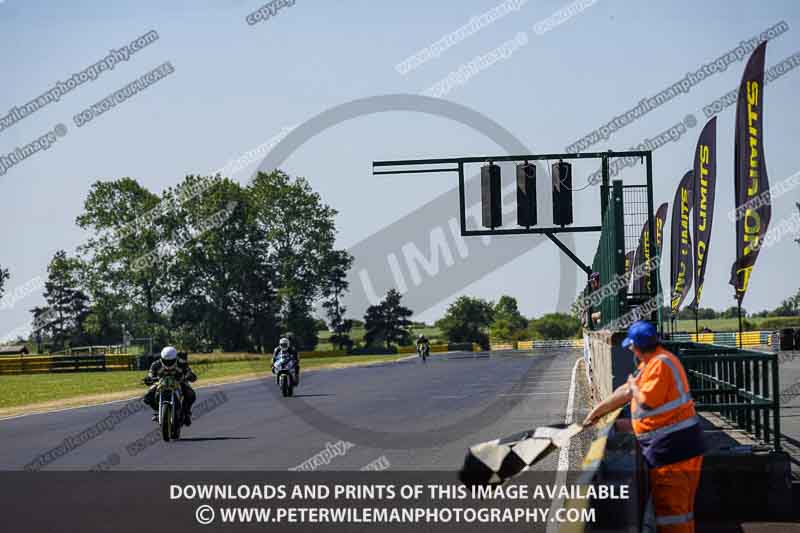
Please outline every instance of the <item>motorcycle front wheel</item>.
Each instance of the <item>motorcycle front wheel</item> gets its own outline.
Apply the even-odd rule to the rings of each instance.
[[[168,404],[163,404],[161,407],[162,412],[161,415],[161,427],[162,437],[165,442],[169,442],[171,438],[172,434],[172,428],[173,420],[172,411],[172,406]]]
[[[280,386],[283,397],[287,397],[291,395],[291,385],[289,382],[289,376],[284,373],[279,377]]]

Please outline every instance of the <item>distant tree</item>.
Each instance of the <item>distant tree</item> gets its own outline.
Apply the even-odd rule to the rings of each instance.
[[[465,296],[461,296],[449,306],[443,318],[436,322],[436,326],[440,329],[450,342],[474,342],[488,348],[489,340],[486,332],[491,325],[494,317],[494,309],[491,303],[482,299]]]
[[[581,324],[576,318],[569,314],[557,313],[552,313],[544,315],[538,319],[534,319],[529,322],[528,331],[529,335],[535,339],[539,338],[548,339],[567,339],[575,337],[580,330]]]
[[[697,311],[697,319],[714,319],[722,316],[711,308],[704,308],[700,307]],[[687,305],[687,306],[681,309],[679,313],[678,318],[682,320],[694,320],[695,316],[695,311],[693,307]]]
[[[723,311],[719,314],[719,318],[738,318],[738,308],[735,306],[731,306]],[[747,312],[746,309],[742,308],[741,311],[743,317],[747,316]]]
[[[140,317],[143,324],[155,324],[161,322],[169,291],[168,263],[160,260],[147,260],[167,239],[169,217],[155,209],[159,204],[159,197],[131,178],[123,178],[106,182],[98,181],[93,184],[85,201],[83,213],[76,218],[78,226],[90,233],[90,238],[78,249],[84,258],[84,273],[86,287],[93,301],[105,300],[104,308],[124,308],[131,313],[131,317]],[[140,326],[141,333],[146,334],[144,326]]]
[[[490,335],[492,339],[501,340],[519,340],[515,337],[521,336],[519,334],[520,330],[516,329],[513,326],[510,321],[504,318],[495,318],[490,327]],[[524,334],[526,330],[521,330]]]
[[[317,332],[312,317],[313,303],[330,295],[332,270],[337,269],[346,271],[349,267],[350,255],[345,251],[335,249],[336,228],[335,223],[336,210],[324,203],[320,195],[313,191],[308,181],[302,177],[293,178],[278,169],[268,173],[259,172],[248,189],[248,195],[254,207],[255,222],[263,237],[262,250],[270,259],[274,267],[284,329],[291,330],[304,349],[313,349],[317,342]]]
[[[169,294],[171,305],[169,322],[188,348],[194,343],[207,342],[226,351],[243,350],[267,351],[277,344],[279,330],[284,326],[279,324],[275,268],[264,255],[265,244],[254,222],[254,214],[245,189],[234,181],[217,177],[209,179],[187,176],[178,189],[165,191],[162,202],[174,206],[171,216],[164,222],[167,239],[157,261],[167,266],[172,281]],[[203,189],[190,201],[180,202],[178,190]],[[197,229],[207,227],[205,231]]]
[[[326,289],[327,299],[322,303],[329,321],[329,327],[331,332],[330,341],[333,346],[340,350],[345,349],[349,351],[354,344],[349,335],[353,325],[353,321],[344,317],[346,308],[341,301],[349,286],[346,275],[352,263],[352,257],[346,251],[338,251],[333,254],[342,256],[334,259],[329,272],[328,283]]]
[[[33,308],[34,322],[43,322],[42,334],[48,338],[54,347],[59,348],[83,340],[83,324],[89,312],[88,299],[86,294],[78,288],[79,282],[80,261],[74,258],[68,258],[65,251],[61,250],[56,253],[48,266],[48,278],[45,284],[44,298],[48,306]],[[50,318],[45,321],[41,320],[46,315]]]
[[[373,345],[379,342],[385,343],[387,350],[395,343],[402,345],[410,343],[410,333],[407,328],[411,323],[408,317],[412,316],[413,311],[401,305],[401,294],[395,289],[390,289],[384,299],[377,305],[369,306],[364,317],[366,331],[364,338],[368,345]]]
[[[491,337],[506,340],[518,340],[519,337],[525,336],[525,331],[528,325],[528,321],[521,314],[518,309],[518,305],[516,299],[507,295],[503,295],[494,306],[493,311],[493,322],[490,328]]]
[[[784,300],[782,302],[773,312],[775,316],[800,316],[800,289],[798,292]]]

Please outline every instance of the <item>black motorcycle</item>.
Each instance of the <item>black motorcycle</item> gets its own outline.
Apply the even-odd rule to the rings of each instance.
[[[165,442],[172,440],[179,440],[184,418],[183,404],[184,400],[181,387],[180,376],[174,371],[166,371],[158,380],[156,391],[156,399],[159,406],[158,413],[158,423],[161,428],[162,437]],[[150,385],[155,381],[145,377],[144,383]]]
[[[276,381],[281,391],[283,397],[287,397],[292,396],[294,387],[297,386],[296,378],[297,374],[297,361],[287,352],[281,351],[275,359],[273,366],[273,372],[276,376]]]
[[[422,343],[424,344],[419,344],[417,347],[418,354],[424,363],[429,355],[430,349],[429,345]]]

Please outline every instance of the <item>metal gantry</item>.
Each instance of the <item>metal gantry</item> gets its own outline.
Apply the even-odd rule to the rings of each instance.
[[[602,179],[600,189],[601,223],[606,211],[610,191],[609,176],[609,160],[614,158],[633,157],[644,158],[646,166],[646,185],[648,193],[648,219],[651,250],[656,250],[653,211],[652,178],[652,152],[648,150],[622,151],[504,155],[443,158],[395,160],[377,161],[373,162],[373,175],[415,174],[420,173],[457,173],[459,186],[460,231],[462,236],[492,236],[538,234],[546,235],[551,241],[586,273],[591,274],[592,268],[584,262],[556,236],[560,233],[600,232],[603,225],[532,227],[523,227],[500,229],[468,229],[466,223],[464,164],[511,162],[526,162],[548,160],[575,160],[600,159]],[[426,168],[410,168],[383,170],[388,167],[419,167],[426,166]],[[446,167],[429,167],[432,165],[449,165]]]

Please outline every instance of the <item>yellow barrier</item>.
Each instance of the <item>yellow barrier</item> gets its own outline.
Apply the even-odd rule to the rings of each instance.
[[[502,343],[492,344],[492,349],[505,350],[509,349],[532,350],[538,347],[544,348],[549,347],[572,347],[579,348],[583,347],[583,339],[566,339],[564,340],[532,340],[518,341],[514,343]]]
[[[592,442],[582,464],[582,469],[584,473],[577,482],[579,484],[591,484],[593,477],[605,455],[608,440],[607,436],[611,426],[619,415],[622,409],[618,409],[608,414],[600,420],[596,426],[597,430],[599,436]],[[579,521],[560,524],[558,528],[559,533],[582,533],[587,530],[587,523]],[[574,509],[579,512],[583,510],[589,509],[589,499],[583,498],[581,499],[565,499],[563,506],[566,509]]]
[[[748,346],[757,345],[761,344],[761,332],[757,331],[753,331],[751,332],[744,332],[741,334],[742,346]],[[737,331],[736,336],[736,342],[738,346],[740,335]]]
[[[713,344],[715,340],[715,333],[701,333],[699,334],[691,334],[690,337],[691,341],[700,343]]]
[[[516,343],[502,343],[498,344],[490,344],[490,348],[492,351],[499,350],[512,350],[516,349]]]
[[[439,353],[448,351],[448,344],[430,344],[430,353]],[[404,346],[399,348],[398,346],[397,353],[402,354],[414,354],[418,352],[416,346]]]
[[[133,368],[136,357],[126,354],[114,354],[105,356],[104,366],[102,361],[92,364],[79,361],[83,357],[90,358],[95,356],[78,355],[72,356],[9,356],[0,357],[0,374],[32,374],[59,371],[68,371],[75,368],[114,369],[124,369]]]

